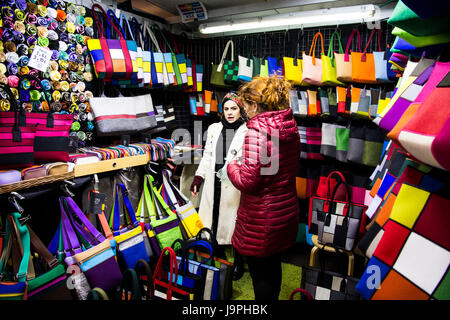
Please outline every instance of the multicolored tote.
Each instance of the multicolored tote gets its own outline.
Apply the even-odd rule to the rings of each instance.
[[[321,33],[317,32],[314,37],[310,49],[308,56],[303,51],[302,58],[303,62],[302,81],[309,84],[313,85],[322,86],[322,62],[321,58],[315,58],[315,50],[317,42],[320,36],[321,44],[321,56],[325,56],[323,45],[323,37]]]
[[[234,45],[232,40],[229,40],[226,46],[222,57],[224,74],[224,82],[228,84],[238,83],[239,66],[239,62],[234,60]],[[227,56],[226,55],[230,45],[231,47],[231,60],[225,60],[223,59]],[[219,72],[220,70],[220,64],[218,70]]]
[[[343,54],[343,50],[341,42],[339,33],[336,31],[332,34],[327,54],[321,57],[322,61],[322,83],[325,85],[343,85],[342,81],[337,80],[336,69],[336,61],[333,48],[335,36],[336,36],[339,47],[339,54]]]
[[[361,37],[358,29],[353,29],[353,30],[348,39],[346,47],[345,54],[338,53],[334,53],[336,62],[336,72],[337,80],[344,82],[352,82],[352,55],[349,51],[354,35],[357,34],[358,38],[358,49],[361,53]]]
[[[13,94],[7,85],[0,83],[0,90],[7,94],[7,98],[10,106],[13,110],[12,115],[8,116],[9,112],[0,112],[0,121],[2,125],[0,128],[0,169],[31,167],[34,163],[34,144],[36,128],[35,126],[19,127],[19,108],[16,100]],[[14,121],[9,124],[4,124],[4,121]]]
[[[161,50],[157,41],[146,20],[145,20],[143,25],[144,35],[148,36],[151,41],[157,50],[151,52],[151,67],[152,87],[168,86],[170,84],[164,55]]]
[[[450,244],[446,232],[450,226],[450,218],[448,214],[450,200],[419,188],[403,183],[394,204],[390,216],[384,227],[384,232],[356,288],[365,299],[372,300],[450,300],[448,270],[450,263]]]
[[[100,37],[99,39],[88,39],[87,44],[94,66],[95,73],[97,78],[106,80],[119,79],[131,79],[133,71],[133,67],[131,58],[125,38],[121,31],[113,24],[104,10],[100,5],[95,4],[92,6],[93,18],[99,31]],[[104,17],[114,29],[119,37],[119,39],[106,39],[104,36],[102,24],[98,21],[96,10],[97,8],[102,12]]]

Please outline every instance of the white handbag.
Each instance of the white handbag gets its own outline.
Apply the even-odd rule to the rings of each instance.
[[[249,82],[252,80],[253,74],[253,60],[239,55],[238,58],[239,65],[238,74],[238,79],[241,81]]]

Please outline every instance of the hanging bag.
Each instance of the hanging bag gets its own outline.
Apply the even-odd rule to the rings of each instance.
[[[221,59],[219,64],[217,65],[213,63],[212,64],[210,82],[210,84],[219,88],[229,88],[231,87],[227,82],[226,84],[224,80],[225,78],[225,72],[223,66],[225,61],[224,60],[225,58],[230,45],[232,45],[232,41],[230,40],[226,45]],[[233,55],[233,49],[231,53]],[[233,56],[232,57],[233,60]]]
[[[180,71],[179,68],[177,58],[174,51],[173,51],[172,47],[166,37],[163,30],[160,29],[158,25],[154,24],[153,28],[157,29],[163,40],[165,45],[169,50],[170,52],[165,53],[165,60],[166,60],[167,68],[169,74],[169,78],[172,85],[172,76],[173,78],[173,85],[180,86],[183,84]],[[169,60],[173,63],[171,64],[167,64]],[[170,59],[166,57],[168,57],[170,54]]]
[[[163,188],[167,194],[171,202],[174,206],[179,219],[181,222],[189,238],[195,237],[199,231],[204,227],[202,222],[196,210],[189,199],[180,192],[173,184],[170,179],[171,173],[167,170],[163,170]]]
[[[298,58],[298,54],[299,38],[300,32],[297,31],[297,37],[294,35],[288,34],[289,38],[290,36],[289,45],[290,57],[283,57],[283,61],[285,73],[285,79],[295,85],[302,85],[302,60]]]
[[[238,82],[239,62],[235,61],[234,58],[234,44],[232,40],[229,40],[225,48],[222,58],[223,63],[221,62],[223,66],[224,72],[224,82],[228,84],[234,84]],[[231,45],[231,60],[224,60],[226,56],[228,50]],[[218,71],[220,71],[220,64],[217,70]]]
[[[113,24],[104,10],[100,5],[94,4],[92,7],[92,15],[100,34],[100,39],[88,39],[87,44],[94,67],[97,78],[106,80],[117,79],[130,79],[133,72],[133,68],[127,44],[124,36],[117,27]],[[119,37],[119,39],[105,39],[102,25],[98,20],[96,11],[97,7],[103,15],[103,16],[114,29]]]
[[[47,162],[56,162],[60,161],[64,162],[68,161],[69,153],[69,133],[73,120],[73,114],[64,114],[52,113],[51,111],[45,112],[26,112],[23,108],[19,108],[18,115],[19,126],[24,127],[24,130],[29,130],[25,127],[35,127],[35,134],[33,146],[34,162],[38,163]],[[19,81],[19,91],[26,90],[25,88],[35,87],[37,90],[42,89],[39,79],[32,75],[29,74],[20,76]],[[9,126],[15,124],[15,114],[13,110],[8,112],[0,112],[0,124]],[[25,95],[20,95],[20,101],[24,103],[28,101],[24,100]],[[45,91],[40,95],[45,98]]]
[[[317,42],[320,36],[321,44],[321,55],[323,56],[325,55],[323,45],[323,37],[321,33],[317,32],[314,37],[310,48],[309,55],[306,55],[304,51],[302,57],[303,62],[303,66],[302,81],[309,84],[313,85],[322,86],[322,60],[315,57],[315,50]]]
[[[119,265],[122,271],[134,268],[137,262],[142,259],[150,263],[149,257],[151,253],[146,250],[149,245],[147,236],[136,219],[136,216],[128,197],[128,192],[123,184],[116,184],[114,202],[110,217],[110,228],[113,233],[117,246],[117,254]],[[120,222],[121,212],[120,207],[123,207],[124,212],[123,216],[125,221],[122,225]],[[119,193],[122,193],[122,201],[119,200]]]
[[[245,82],[249,82],[252,80],[253,74],[253,60],[249,58],[244,57],[240,55],[238,57],[239,66],[238,73],[238,80]]]
[[[353,29],[352,33],[351,33],[346,46],[345,54],[338,53],[334,53],[336,62],[336,76],[338,81],[345,82],[352,82],[352,53],[354,52],[348,53],[354,36],[356,33],[358,37],[358,52],[361,52],[361,37],[358,29]]]
[[[136,59],[137,71],[138,87],[142,87],[146,84],[144,80],[144,49],[145,51],[144,43],[142,39],[141,29],[139,23],[135,17],[131,17],[131,23],[132,27],[131,29],[133,37],[136,41],[137,46]],[[146,55],[146,59],[148,59],[148,55]],[[148,62],[150,61],[145,61]]]
[[[335,36],[336,36],[339,47],[339,54],[343,54],[343,50],[341,42],[339,33],[336,31],[332,34],[327,55],[321,55],[322,63],[322,83],[325,85],[343,85],[343,83],[337,80],[336,65],[336,60],[333,48]]]
[[[155,49],[151,51],[151,69],[152,83],[152,87],[156,88],[159,87],[167,86],[170,84],[164,55],[161,50],[154,34],[148,24],[146,19],[144,21],[143,28],[146,35],[150,40],[153,44]]]
[[[372,31],[369,37],[368,41],[364,50],[362,53],[358,52],[352,52],[352,81],[360,83],[373,83],[371,84],[377,83],[375,76],[375,68],[374,55],[371,53],[367,53],[367,50],[372,39],[376,29],[372,29]],[[380,41],[379,43],[379,51],[381,51]]]

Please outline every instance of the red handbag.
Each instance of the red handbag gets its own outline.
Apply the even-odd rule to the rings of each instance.
[[[73,114],[60,114],[49,112],[25,112],[24,108],[19,108],[18,115],[18,122],[20,127],[27,126],[35,126],[36,130],[34,142],[34,162],[38,163],[49,162],[67,162],[69,158],[69,133],[73,120]],[[30,85],[34,87],[38,90],[41,89],[40,81],[33,75],[28,74],[19,77],[19,90],[21,90],[23,83],[27,80],[31,81]],[[0,112],[0,125],[11,125],[15,123],[15,112]]]
[[[8,125],[0,122],[0,169],[21,168],[32,166],[34,163],[33,153],[34,149],[35,132],[36,128],[33,126],[19,126],[19,115],[17,103],[13,93],[11,91],[7,85],[0,83],[0,88],[6,95],[13,112],[0,112],[0,120],[2,120],[5,113],[11,113],[12,115],[11,121]]]

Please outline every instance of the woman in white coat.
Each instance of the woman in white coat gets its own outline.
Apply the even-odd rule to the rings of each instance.
[[[226,161],[236,160],[241,157],[242,147],[247,130],[246,125],[246,115],[242,105],[237,95],[232,92],[228,92],[225,96],[222,102],[222,106],[223,112],[221,121],[208,126],[207,137],[202,159],[199,165],[190,189],[193,196],[197,198],[201,183],[205,183],[200,201],[199,215],[205,227],[209,227],[216,237],[219,246],[217,256],[225,257],[224,250],[224,245],[231,245],[231,239],[234,231],[237,212],[240,202],[240,191],[233,186],[226,178],[222,181],[218,178],[216,173],[225,166]],[[243,273],[243,263],[242,258],[234,249],[235,257],[234,280],[239,279]],[[226,167],[224,169],[225,174],[226,176]]]

